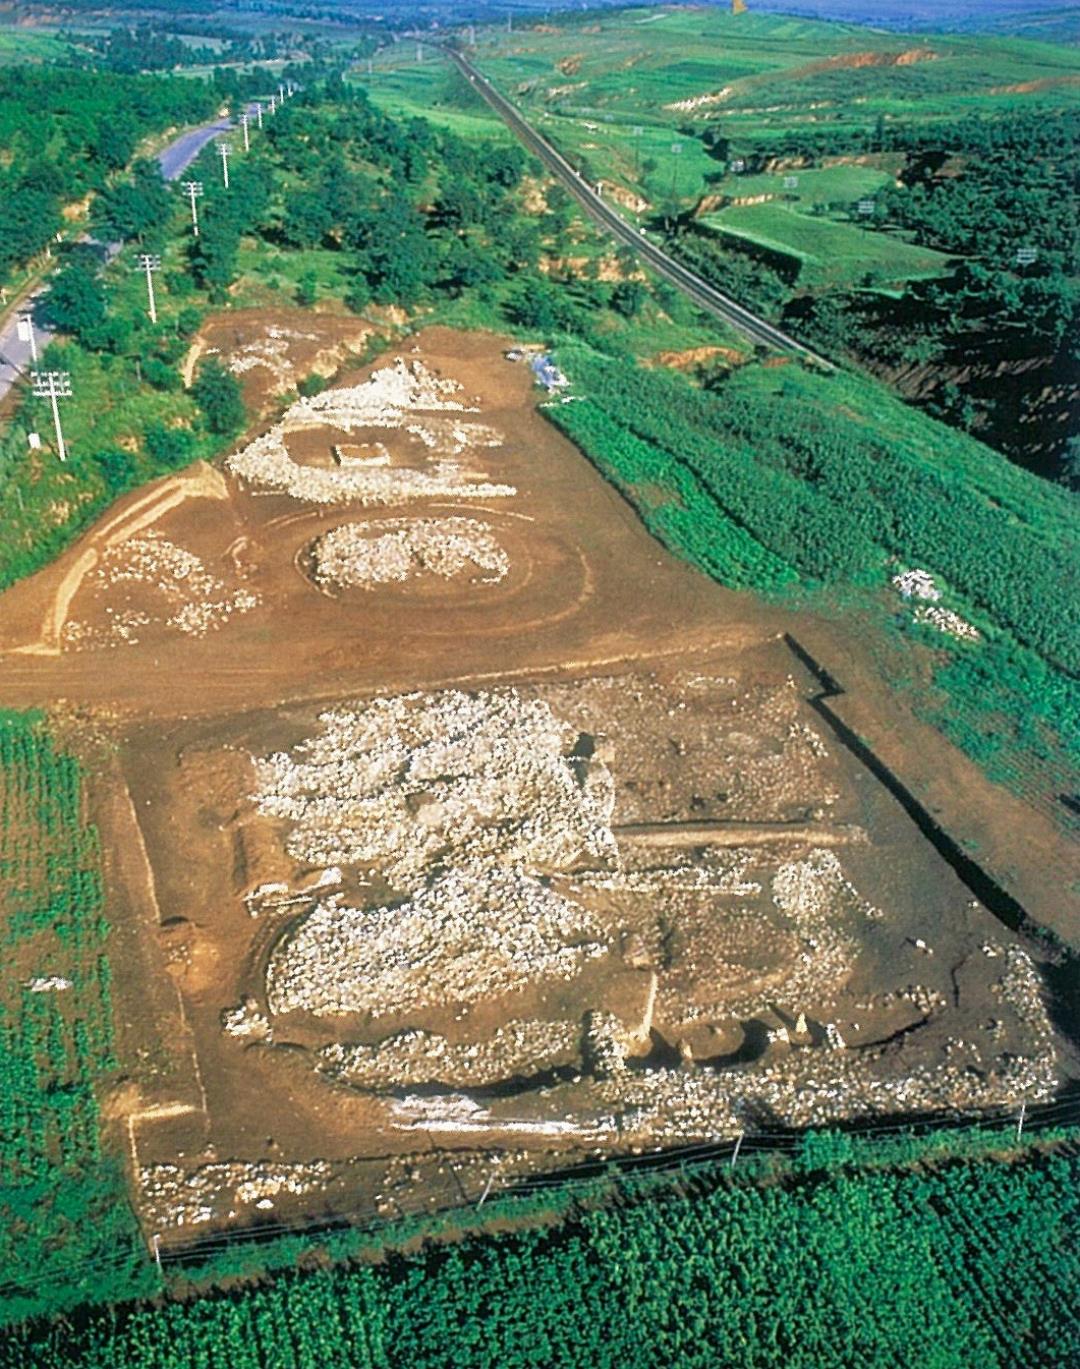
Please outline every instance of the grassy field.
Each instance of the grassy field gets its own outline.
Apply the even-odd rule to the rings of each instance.
[[[814,286],[859,284],[865,275],[871,275],[877,284],[936,276],[944,270],[950,258],[940,253],[908,243],[896,236],[869,231],[852,223],[811,216],[780,202],[755,205],[731,206],[701,221],[720,236],[748,242],[799,262],[798,284]]]
[[[993,115],[1013,107],[1054,109],[1080,102],[1080,57],[1068,47],[1029,41],[883,33],[847,25],[752,13],[735,16],[718,8],[616,12],[567,22],[552,32],[543,26],[516,32],[480,31],[477,59],[481,68],[575,155],[585,154],[598,173],[629,186],[643,186],[651,199],[670,193],[670,147],[681,125],[701,129],[718,122],[738,155],[741,143],[782,137],[793,125],[843,131],[903,117],[929,121],[977,112]],[[677,177],[681,197],[697,197],[715,188],[705,179],[718,170],[717,162],[687,146]],[[663,164],[654,170],[641,169],[651,159]]]
[[[47,62],[70,56],[71,49],[68,43],[51,33],[28,29],[0,26],[0,65],[30,62]]]
[[[0,996],[0,1325],[32,1315],[62,1312],[98,1296],[129,1297],[153,1291],[146,1254],[126,1194],[121,1158],[103,1151],[100,1136],[99,1086],[115,1071],[109,965],[105,955],[107,934],[97,832],[86,820],[82,773],[75,759],[56,744],[40,716],[0,712],[0,909],[0,943],[4,948],[5,979]]]

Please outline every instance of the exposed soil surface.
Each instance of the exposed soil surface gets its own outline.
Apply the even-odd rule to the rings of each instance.
[[[1070,1044],[1053,1033],[1038,968],[1021,941],[983,907],[885,789],[832,735],[811,702],[820,688],[784,643],[785,617],[717,587],[664,553],[581,456],[537,412],[528,368],[505,359],[502,340],[433,328],[319,396],[281,411],[281,375],[333,346],[326,321],[281,325],[249,312],[211,330],[224,360],[272,345],[274,365],[247,367],[248,400],[267,417],[218,471],[201,467],[129,497],[54,566],[6,594],[0,606],[0,703],[52,706],[94,767],[93,803],[107,855],[119,1050],[125,1073],[105,1109],[130,1152],[134,1193],[148,1227],[173,1240],[223,1224],[347,1211],[361,1219],[475,1196],[490,1185],[588,1156],[860,1116],[1010,1106],[1049,1097],[1074,1064]]]

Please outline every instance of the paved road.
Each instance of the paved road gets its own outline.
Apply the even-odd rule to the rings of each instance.
[[[461,52],[449,46],[443,49],[446,54],[519,138],[566,187],[594,221],[632,249],[659,274],[676,286],[701,308],[722,319],[755,344],[810,358],[826,369],[834,369],[829,362],[782,331],[739,304],[655,245],[608,204],[579,174],[565,157],[524,119],[513,104],[498,91]]]
[[[165,180],[176,180],[193,162],[209,141],[232,127],[228,119],[222,119],[183,134],[167,146],[157,157]],[[4,398],[16,380],[23,376],[32,364],[29,342],[18,337],[18,318],[12,317],[0,331],[0,401]],[[47,287],[44,283],[34,289],[23,302],[22,309],[34,309]],[[35,325],[34,334],[37,351],[41,352],[53,336],[45,329]],[[111,259],[120,251],[120,243],[105,246],[106,259]],[[83,240],[90,241],[87,234]]]

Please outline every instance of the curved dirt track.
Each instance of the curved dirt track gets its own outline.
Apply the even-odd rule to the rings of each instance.
[[[630,508],[536,409],[529,369],[504,359],[498,338],[431,328],[398,352],[463,385],[463,396],[478,398],[479,418],[504,434],[503,446],[465,455],[466,463],[518,490],[512,498],[473,502],[441,498],[368,509],[352,504],[321,506],[249,489],[233,476],[190,474],[129,495],[51,567],[10,590],[0,599],[0,704],[19,706],[64,703],[147,717],[196,716],[389,689],[577,672],[727,645],[734,651],[776,635],[780,625],[745,598],[726,592],[664,552],[645,531]],[[106,624],[114,610],[105,591],[90,596],[85,581],[104,549],[147,529],[197,554],[213,574],[242,573],[242,584],[260,597],[259,607],[200,638],[148,627],[136,644],[59,649],[60,633],[68,617]],[[346,521],[397,516],[428,517],[435,513],[481,516],[497,530],[512,565],[502,584],[409,582],[328,596],[300,570],[305,550],[317,536]],[[326,431],[326,447],[341,434]]]

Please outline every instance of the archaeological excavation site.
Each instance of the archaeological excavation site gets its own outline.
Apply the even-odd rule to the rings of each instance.
[[[990,1113],[1054,1098],[1071,1059],[1036,947],[985,901],[821,705],[822,683],[793,643],[793,617],[718,586],[664,552],[620,497],[543,416],[544,399],[507,339],[431,328],[353,370],[326,319],[290,323],[248,310],[211,326],[199,343],[238,374],[258,421],[218,468],[199,466],[129,496],[56,564],[7,593],[0,631],[6,701],[45,699],[93,771],[93,813],[105,852],[121,1082],[105,1103],[144,1228],[179,1250],[195,1233],[345,1218],[362,1223],[477,1197],[590,1161],[848,1122]],[[280,405],[277,396],[320,365],[329,378],[321,392]]]

